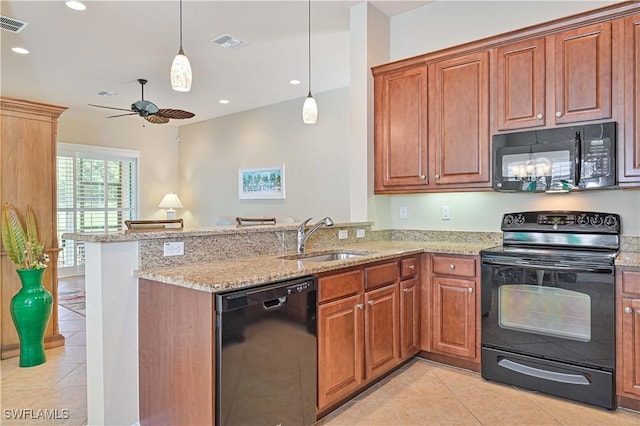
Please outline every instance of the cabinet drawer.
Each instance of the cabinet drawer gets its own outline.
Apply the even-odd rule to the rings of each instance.
[[[359,270],[352,271],[319,278],[318,283],[319,290],[318,303],[358,293],[363,291],[363,287],[362,272]]]
[[[622,270],[621,275],[622,273],[622,293],[640,294],[640,271]]]
[[[396,282],[399,277],[399,267],[398,262],[392,262],[365,268],[365,288],[367,290]]]
[[[432,266],[434,274],[445,275],[469,277],[475,277],[476,262],[475,258],[469,258],[446,256],[433,256]]]
[[[416,275],[418,271],[418,260],[415,256],[411,258],[403,259],[401,261],[401,276],[403,279],[406,278],[411,277]]]

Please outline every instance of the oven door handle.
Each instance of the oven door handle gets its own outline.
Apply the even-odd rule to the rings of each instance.
[[[612,273],[613,268],[608,266],[598,267],[561,264],[533,263],[525,261],[503,260],[484,260],[482,264],[489,265],[517,267],[522,267],[536,269],[556,270],[565,271],[585,272],[596,273]]]
[[[563,373],[545,370],[521,364],[511,360],[505,359],[501,359],[498,363],[499,366],[521,374],[552,381],[576,385],[589,385],[590,381],[583,375]]]

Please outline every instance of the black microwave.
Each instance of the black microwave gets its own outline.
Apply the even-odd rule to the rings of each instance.
[[[498,191],[549,192],[612,188],[616,186],[616,122],[603,123],[501,134],[497,134],[492,137],[492,188]]]

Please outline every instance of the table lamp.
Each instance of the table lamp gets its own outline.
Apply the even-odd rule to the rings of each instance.
[[[157,207],[166,209],[166,219],[175,219],[176,215],[175,208],[184,208],[177,194],[173,193],[167,193],[163,198]]]

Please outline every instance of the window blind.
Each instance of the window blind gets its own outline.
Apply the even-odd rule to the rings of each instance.
[[[124,229],[124,221],[137,218],[137,174],[138,152],[65,144],[58,144],[57,163],[57,222],[59,246],[63,249],[59,256],[60,275],[70,275],[82,273],[85,259],[84,244],[76,241],[63,239],[62,234],[69,232],[106,232]]]

